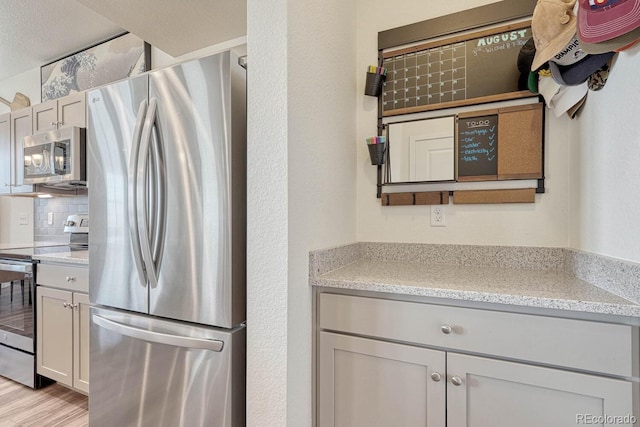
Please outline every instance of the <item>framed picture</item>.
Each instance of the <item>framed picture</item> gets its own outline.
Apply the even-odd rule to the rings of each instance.
[[[45,65],[41,67],[41,102],[54,99],[95,87],[142,73],[150,69],[151,46],[140,38],[130,33],[126,33]]]

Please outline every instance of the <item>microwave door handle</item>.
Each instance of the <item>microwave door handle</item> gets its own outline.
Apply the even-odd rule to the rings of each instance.
[[[158,282],[156,269],[153,260],[149,231],[149,222],[148,217],[150,209],[149,210],[148,188],[149,178],[153,179],[149,174],[150,143],[153,124],[155,120],[157,106],[157,102],[155,98],[151,98],[144,123],[140,144],[140,150],[138,158],[136,184],[137,188],[136,192],[137,202],[137,224],[142,256],[150,287],[155,288]]]
[[[134,262],[141,285],[146,288],[147,282],[147,278],[145,273],[139,236],[137,217],[138,206],[137,205],[137,196],[138,186],[136,181],[143,121],[147,111],[147,101],[145,100],[140,103],[137,115],[132,139],[132,143],[129,162],[128,179],[128,209],[129,231],[131,246],[133,254]]]

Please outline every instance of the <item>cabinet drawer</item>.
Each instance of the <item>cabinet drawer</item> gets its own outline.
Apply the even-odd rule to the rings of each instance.
[[[88,268],[62,265],[39,264],[37,268],[37,284],[56,287],[69,290],[88,293],[89,288],[88,283]]]
[[[373,337],[520,360],[630,377],[638,375],[638,328],[625,325],[502,312],[362,297],[322,293],[319,298],[320,328]]]

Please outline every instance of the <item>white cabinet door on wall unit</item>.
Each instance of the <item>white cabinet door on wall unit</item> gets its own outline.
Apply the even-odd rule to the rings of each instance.
[[[409,137],[409,181],[441,181],[454,179],[454,162],[451,161],[454,155],[454,136],[442,138],[434,138],[429,135]]]
[[[57,129],[70,126],[86,127],[86,109],[85,92],[80,92],[57,99],[49,101],[33,106],[33,125],[34,133]]]
[[[10,128],[11,122],[11,117],[10,113],[0,115],[0,160],[1,164],[0,167],[0,194],[9,194],[11,191],[11,132]]]
[[[376,427],[391,426],[445,426],[445,352],[416,347],[325,332],[320,332],[319,359],[320,370],[319,385],[319,427],[358,426]]]
[[[393,123],[388,124],[388,136],[389,162],[388,169],[390,182],[446,181],[455,179],[454,170],[455,118],[451,116],[444,117]]]
[[[23,184],[24,172],[23,143],[24,137],[32,135],[32,110],[30,107],[11,112],[11,174],[12,178],[11,185],[11,193],[24,193],[33,191],[33,186]]]

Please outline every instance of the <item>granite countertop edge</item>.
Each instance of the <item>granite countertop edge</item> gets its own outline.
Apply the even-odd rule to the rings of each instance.
[[[446,245],[394,245],[363,242],[310,252],[309,285],[319,287],[458,301],[465,301],[588,313],[640,318],[640,301],[636,298],[640,281],[638,265],[628,262],[622,267],[626,275],[621,281],[616,276],[619,262],[615,260],[607,266],[611,271],[584,274],[575,264],[576,253],[572,250],[542,249],[542,255],[548,259],[540,269],[532,269],[528,266],[495,264],[487,269],[489,280],[480,271],[476,285],[471,272],[479,266],[469,265],[443,265],[438,258],[432,261],[433,254],[460,248]],[[372,264],[371,254],[381,248],[392,253],[387,259],[377,260]],[[507,248],[507,252],[511,251],[526,260],[528,248]],[[413,257],[401,261],[395,252],[396,246]],[[495,247],[482,247],[483,251],[489,255],[506,249]],[[406,271],[414,265],[421,276],[417,279]],[[436,280],[428,275],[432,272],[444,273],[446,277]],[[581,267],[603,261],[597,257],[577,266]],[[526,283],[538,283],[542,279],[541,288],[531,290]],[[531,248],[531,256],[541,257],[541,248]],[[497,287],[493,281],[497,277],[504,280]]]
[[[51,262],[68,264],[73,265],[81,265],[88,266],[89,262],[88,257],[88,250],[86,251],[58,252],[36,255],[32,258],[41,262]]]

